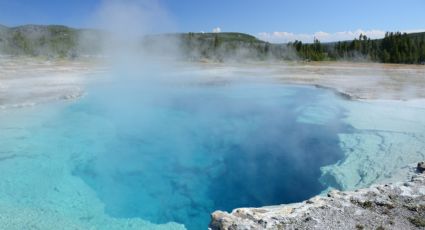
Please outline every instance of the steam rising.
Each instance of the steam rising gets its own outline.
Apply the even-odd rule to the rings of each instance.
[[[181,52],[182,42],[178,36],[154,34],[173,30],[173,23],[164,7],[157,0],[106,0],[101,3],[88,24],[101,29],[102,33],[87,31],[81,37],[81,49],[96,51],[99,46],[109,71],[87,91],[89,95],[48,117],[47,122],[38,128],[21,129],[21,121],[12,129],[7,121],[2,123],[3,150],[8,156],[4,166],[10,166],[6,179],[18,175],[27,181],[7,180],[7,185],[16,186],[16,194],[4,190],[5,195],[17,200],[17,204],[28,202],[42,211],[42,216],[52,209],[56,215],[76,213],[75,219],[80,222],[110,227],[102,221],[105,210],[109,217],[127,218],[138,217],[157,223],[172,221],[184,223],[191,229],[205,229],[211,212],[217,209],[228,210],[242,206],[259,206],[299,201],[311,197],[331,185],[338,188],[347,188],[343,184],[352,173],[368,182],[387,176],[386,172],[411,160],[395,161],[408,155],[422,159],[425,120],[418,125],[417,119],[423,116],[423,103],[418,111],[400,106],[389,110],[372,104],[366,109],[357,102],[343,110],[337,105],[344,104],[332,92],[308,87],[285,87],[274,81],[293,83],[322,85],[363,98],[409,99],[415,96],[425,97],[425,92],[421,87],[425,85],[424,68],[393,67],[386,69],[379,65],[337,63],[329,64],[303,63],[295,65],[285,65],[280,62],[247,64],[212,63],[195,66],[173,62],[187,57]],[[17,83],[19,78],[8,73],[9,67],[1,62],[0,75],[5,77],[0,86],[0,96],[6,91],[4,98],[33,100],[39,95],[57,98],[56,91],[75,93],[73,88],[54,87],[67,82],[65,78],[38,78],[32,77],[48,75],[43,66],[24,59],[11,69],[27,77],[21,79],[25,84]],[[245,61],[264,54],[243,45],[233,50],[218,42],[211,60],[222,62]],[[188,57],[199,61],[200,54],[210,48],[196,38],[192,41],[197,49],[190,50]],[[371,146],[382,148],[383,144],[397,147],[390,158],[383,149],[381,154],[369,155]],[[351,123],[361,130],[360,134],[339,119],[346,116],[351,111]],[[352,160],[337,162],[343,154],[360,149]],[[96,200],[89,202],[94,189],[104,202],[99,208]],[[412,147],[407,155],[402,142],[413,138],[414,142],[405,141]],[[295,51],[282,49],[275,52],[284,52],[297,60]],[[45,178],[46,172],[56,178],[40,184],[40,178]],[[21,91],[22,88],[41,89],[38,93]],[[374,161],[382,166],[363,169]],[[16,169],[15,160],[28,168]],[[388,125],[397,128],[382,135]],[[272,57],[262,55],[264,61],[276,61]],[[73,87],[81,83],[68,80],[68,85]],[[376,136],[377,143],[370,142],[371,134]],[[58,73],[64,75],[64,68],[59,65]],[[408,133],[419,129],[417,137]],[[260,42],[263,51],[270,47]],[[195,84],[205,79],[208,85]],[[273,84],[262,84],[271,78]],[[84,186],[76,175],[85,180]],[[129,227],[131,222],[121,218]],[[79,204],[70,209],[68,204]],[[319,168],[336,163],[333,167]],[[84,64],[79,72],[88,68]],[[21,188],[34,187],[34,191]],[[88,183],[93,190],[85,189]],[[72,174],[67,168],[72,164]],[[321,176],[323,184],[316,180]]]
[[[303,179],[317,177],[320,173],[315,164],[322,166],[334,163],[342,154],[335,134],[345,126],[331,118],[320,121],[333,109],[322,111],[315,106],[330,98],[319,99],[308,108],[299,108],[297,102],[286,107],[281,105],[281,100],[263,102],[258,98],[273,97],[269,87],[262,92],[256,90],[254,97],[245,100],[242,93],[232,94],[239,89],[223,86],[223,95],[213,89],[211,93],[201,88],[183,86],[190,74],[174,74],[180,71],[167,60],[181,57],[180,42],[176,36],[151,36],[171,24],[166,12],[157,1],[140,1],[134,0],[116,1],[103,1],[96,13],[93,22],[99,27],[105,30],[107,36],[101,41],[104,53],[111,68],[109,82],[102,86],[93,87],[89,101],[90,106],[97,106],[103,116],[113,124],[118,140],[111,140],[114,151],[107,152],[89,171],[94,170],[87,175],[99,175],[107,177],[106,185],[110,190],[101,192],[104,200],[109,200],[115,205],[130,202],[132,206],[134,200],[116,196],[117,182],[113,179],[115,169],[125,184],[123,190],[141,187],[139,180],[143,178],[151,183],[146,173],[150,173],[154,181],[171,180],[162,182],[169,192],[170,201],[184,213],[176,215],[171,208],[167,210],[157,206],[151,209],[142,207],[145,198],[150,201],[162,196],[146,194],[140,199],[136,210],[160,222],[172,220],[189,222],[190,216],[201,215],[202,222],[209,217],[205,209],[212,211],[218,203],[219,208],[232,209],[233,205],[226,201],[238,199],[239,193],[225,191],[227,187],[241,185],[246,193],[243,202],[236,205],[250,205],[251,199],[255,200],[257,205],[265,205],[281,202],[281,191],[291,191],[292,187],[299,186],[298,191],[302,191],[307,182],[299,184],[298,176]],[[216,58],[227,61],[260,55],[251,49],[242,47],[233,53],[228,53],[226,47],[218,45]],[[215,180],[212,184],[214,205],[205,203],[203,191],[198,189],[207,187],[206,183],[211,177]],[[284,171],[276,170],[284,163],[293,168],[292,175],[286,178]],[[251,128],[259,124],[260,128],[251,130],[239,121],[245,119],[252,119]],[[213,156],[214,162],[209,162],[194,154],[199,152]],[[298,201],[300,194],[288,192],[289,202]],[[273,152],[280,163],[263,158]],[[280,179],[278,171],[289,183],[272,184]],[[323,149],[327,154],[319,155],[311,155],[310,149],[315,149],[317,154]],[[313,187],[319,190],[324,189],[316,179]],[[264,182],[261,177],[264,172],[272,180]],[[190,181],[181,180],[180,175],[189,174]],[[157,193],[156,188],[142,190],[146,193]],[[316,168],[307,172],[301,169],[309,162],[308,168]],[[328,131],[324,132],[320,122],[326,123]],[[263,187],[272,186],[260,192],[255,186]],[[194,179],[193,172],[205,176]],[[181,202],[190,198],[191,206]],[[312,189],[306,189],[307,195],[301,199],[307,198]],[[189,209],[195,210],[196,214],[188,214]],[[158,165],[148,162],[162,160]],[[298,111],[307,110],[304,117]],[[193,223],[194,226],[204,226],[203,223]],[[261,131],[262,138],[254,136]],[[303,158],[317,157],[312,161]],[[126,177],[127,173],[138,177]],[[262,200],[272,197],[271,202]],[[339,115],[338,108],[334,113]],[[112,208],[112,212],[120,213]],[[324,142],[318,141],[324,137]],[[313,118],[306,115],[311,113]],[[216,28],[214,32],[221,32]],[[292,129],[293,133],[286,133]],[[252,165],[245,165],[249,161]],[[170,183],[174,187],[169,189]]]
[[[107,58],[114,71],[122,71],[127,68],[126,73],[136,73],[140,75],[145,72],[145,68],[152,67],[154,58],[158,58],[159,51],[165,47],[177,47],[175,40],[168,39],[168,40],[157,41],[155,45],[145,46],[143,43],[147,36],[156,33],[161,33],[172,30],[172,23],[166,11],[157,0],[105,0],[100,5],[93,15],[91,24],[105,31],[103,38],[99,41],[102,45],[102,52]],[[170,56],[177,56],[176,48],[168,50]]]
[[[108,31],[112,32],[114,36],[124,40],[140,38],[140,36],[151,33],[161,32],[160,28],[167,29],[167,25],[171,25],[166,12],[156,0],[104,0],[94,14],[94,23],[99,27]]]

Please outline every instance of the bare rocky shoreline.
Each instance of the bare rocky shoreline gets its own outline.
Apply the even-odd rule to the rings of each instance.
[[[180,63],[175,65],[179,73],[195,74],[199,72],[208,77],[196,80],[203,82],[227,82],[232,81],[246,75],[245,79],[252,78],[277,81],[286,84],[309,85],[329,89],[347,98],[369,100],[407,100],[425,98],[425,65],[411,65],[339,62],[256,62],[252,63]],[[55,100],[78,98],[84,94],[87,83],[99,76],[107,70],[104,60],[67,60],[19,57],[0,56],[0,108],[17,107],[23,107]]]
[[[416,172],[410,181],[388,184],[376,185],[369,188],[348,192],[343,192],[335,190],[330,191],[326,197],[322,196],[317,196],[300,203],[257,208],[242,208],[236,209],[229,213],[217,211],[212,214],[212,218],[209,229],[216,230],[282,229],[403,229],[425,229],[425,173]]]
[[[207,63],[203,64],[204,68],[216,71],[212,72],[212,76],[223,80],[228,79],[233,70],[233,75],[239,75],[243,74],[249,77],[258,78],[266,78],[276,79],[280,82],[287,84],[297,84],[317,86],[333,90],[348,96],[353,99],[374,100],[407,100],[421,98],[425,98],[425,91],[421,89],[425,88],[425,66],[421,65],[388,64],[374,63],[338,62],[288,62],[260,63],[255,62],[248,64],[235,64]]]

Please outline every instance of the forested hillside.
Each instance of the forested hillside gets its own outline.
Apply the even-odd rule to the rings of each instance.
[[[387,33],[383,39],[372,40],[363,35],[351,41],[344,41],[329,43],[322,43],[318,40],[308,44],[297,41],[286,44],[273,44],[260,40],[253,36],[241,33],[189,33],[146,36],[140,39],[140,48],[144,47],[154,52],[161,48],[161,55],[173,56],[189,60],[211,59],[217,61],[240,60],[252,59],[259,60],[305,60],[319,61],[328,60],[369,61],[389,63],[425,64],[425,33],[404,34],[398,33]],[[45,56],[55,58],[75,58],[88,55],[100,55],[102,48],[102,41],[107,34],[98,30],[76,29],[63,26],[50,26],[28,25],[10,28],[0,25],[0,54],[11,55]]]
[[[56,25],[45,26],[33,25],[22,26],[9,28],[4,26],[0,26],[0,54],[15,55],[43,56],[52,57],[70,58],[85,55],[92,55],[97,54],[100,50],[100,45],[98,41],[101,37],[101,33],[99,31],[91,30],[82,30]]]
[[[377,62],[390,63],[421,64],[425,63],[425,33],[403,34],[398,32],[394,33],[386,33],[385,38],[372,40],[364,35],[360,35],[360,37],[351,41],[345,41],[333,43],[322,44],[317,40],[312,44],[304,44],[300,41],[296,41],[293,43],[289,43],[288,46],[292,47],[297,51],[298,55],[304,59],[319,61],[324,60],[336,60],[340,59],[351,60],[369,60]]]

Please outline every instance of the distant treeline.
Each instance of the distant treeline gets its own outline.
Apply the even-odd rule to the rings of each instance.
[[[146,36],[140,40],[140,50],[157,55],[172,56],[176,58],[196,61],[204,59],[219,61],[241,61],[249,59],[260,60],[304,60],[308,61],[341,60],[353,61],[364,60],[387,63],[425,64],[425,33],[404,34],[398,33],[387,33],[383,39],[371,39],[363,35],[352,41],[345,41],[329,43],[322,43],[316,39],[311,43],[304,43],[297,41],[285,44],[273,44],[260,40],[253,36],[241,33],[189,33],[156,35]],[[99,30],[75,29],[63,26],[55,26],[29,25],[14,27],[0,26],[0,54],[13,55],[45,56],[55,58],[76,58],[84,56],[102,55],[102,42],[108,34]],[[116,43],[109,45],[120,45]]]
[[[74,58],[85,55],[96,55],[101,51],[100,42],[102,33],[96,30],[83,29],[83,30],[70,28],[65,26],[55,25],[44,26],[36,25],[29,25],[14,27],[11,28],[0,25],[0,54],[6,55],[23,56],[21,55],[32,56],[42,56],[56,58]]]
[[[203,59],[212,59],[220,61],[234,61],[250,59],[258,60],[273,59],[282,59],[289,60],[297,58],[294,52],[290,51],[291,48],[285,45],[273,44],[262,41],[253,36],[241,33],[188,33],[179,35],[179,43],[183,56],[192,60]]]
[[[262,41],[252,36],[240,33],[191,33],[178,35],[183,54],[190,59],[196,60],[200,58],[213,59],[220,61],[247,59],[258,59],[263,60],[267,59],[284,60],[327,61],[337,60],[356,61],[370,61],[388,63],[425,64],[425,33],[403,34],[399,32],[395,33],[387,33],[383,39],[371,39],[364,35],[360,35],[358,39],[329,43],[322,43],[316,38],[313,43],[304,43],[297,41],[285,44],[274,44]]]
[[[350,60],[369,60],[377,62],[390,63],[421,64],[425,64],[425,33],[408,34],[399,32],[395,33],[386,33],[384,38],[372,40],[364,35],[360,35],[359,38],[352,41],[346,41],[322,44],[316,39],[313,44],[304,44],[300,41],[296,41],[287,45],[294,48],[299,56],[304,59],[317,61],[330,60],[337,60],[341,59]]]

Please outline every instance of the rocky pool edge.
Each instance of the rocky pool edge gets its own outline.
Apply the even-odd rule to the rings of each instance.
[[[316,196],[300,203],[288,204],[256,208],[239,208],[234,210],[230,213],[219,211],[212,212],[209,229],[214,230],[237,230],[260,229],[425,229],[425,162],[419,162],[416,167],[411,166],[412,173],[411,180],[393,183],[374,185],[368,188],[351,191],[345,191],[333,190],[328,192],[326,196]]]

